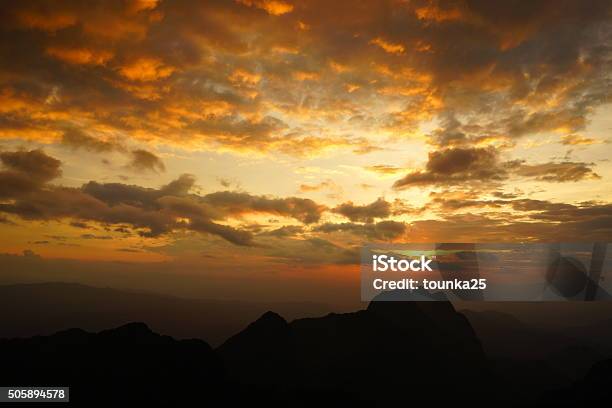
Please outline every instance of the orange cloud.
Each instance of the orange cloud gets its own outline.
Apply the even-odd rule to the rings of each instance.
[[[251,7],[255,7],[266,11],[268,14],[277,16],[285,14],[293,11],[294,7],[293,5],[283,1],[279,0],[237,0],[238,2]]]
[[[299,81],[311,81],[319,79],[319,74],[315,72],[298,71],[293,73],[293,78]]]
[[[243,69],[235,69],[229,77],[230,82],[239,83],[250,85],[252,86],[258,84],[261,79],[261,75],[253,73]]]
[[[120,67],[119,71],[121,75],[129,80],[147,82],[165,78],[171,75],[175,70],[175,68],[164,64],[160,59],[148,57],[144,57],[136,60],[121,67]]]
[[[30,28],[52,32],[75,25],[77,22],[77,15],[70,13],[59,12],[49,13],[44,13],[33,10],[24,10],[17,13],[17,17],[22,26]]]
[[[565,145],[589,145],[597,143],[597,140],[590,138],[574,134],[570,134],[570,135],[563,136],[562,139],[561,143]]]
[[[51,46],[51,47],[47,48],[46,53],[58,59],[71,64],[86,65],[103,65],[113,57],[113,53],[105,50],[96,50],[85,48],[68,48]]]
[[[370,41],[370,44],[376,45],[388,53],[398,55],[404,54],[405,50],[404,44],[396,43],[392,43],[385,40],[380,37],[377,37]]]
[[[418,18],[422,20],[433,21],[440,23],[441,22],[458,20],[462,18],[463,14],[458,8],[443,9],[433,4],[428,6],[422,7],[415,9],[415,13]]]

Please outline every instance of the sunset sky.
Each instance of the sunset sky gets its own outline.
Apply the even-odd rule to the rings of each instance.
[[[259,285],[294,279],[296,289],[319,281],[358,281],[359,247],[366,242],[610,241],[612,234],[612,77],[612,3],[608,1],[296,1],[287,0],[183,1],[128,0],[124,1],[16,1],[3,4],[0,17],[0,261],[14,269],[0,281],[17,281],[33,259],[45,267],[86,281],[87,274],[112,261],[112,273],[126,285],[133,273],[146,282],[145,266],[173,276],[190,273],[214,283],[245,276]],[[210,283],[207,296],[226,289]],[[228,296],[249,294],[251,284]]]

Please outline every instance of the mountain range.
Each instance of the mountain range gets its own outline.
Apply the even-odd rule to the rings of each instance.
[[[129,323],[110,330],[65,329],[53,334],[16,338],[12,334],[0,342],[0,385],[70,385],[72,402],[86,406],[128,405],[139,403],[155,405],[190,405],[194,403],[237,406],[264,404],[271,406],[341,405],[382,406],[399,403],[452,403],[482,406],[557,406],[566,402],[597,401],[611,396],[606,381],[612,377],[611,355],[600,338],[597,345],[584,343],[576,336],[541,331],[503,313],[459,312],[448,302],[385,302],[373,301],[365,309],[347,313],[330,313],[317,317],[286,319],[279,313],[267,311],[215,347],[200,339],[182,339],[158,334],[145,323]],[[91,314],[93,300],[83,298],[99,289],[70,285],[51,285],[0,288],[0,294],[14,293],[12,299],[2,298],[2,332],[49,329],[51,325],[43,319],[56,313],[56,319],[72,310],[73,322],[118,311],[121,303],[109,304],[122,293],[128,299],[132,294],[102,288],[99,296],[110,293],[108,309],[93,308],[99,315]],[[58,301],[56,312],[42,309],[38,321],[22,320],[22,327],[15,324],[27,299],[14,296],[18,291],[41,294],[39,301],[30,303],[31,317],[36,309],[51,302],[60,289],[67,295]],[[166,304],[186,302],[167,311],[168,315],[198,302],[135,293],[143,301],[165,299]],[[201,322],[194,326],[204,330],[212,325]],[[208,311],[201,319],[213,319],[214,311]],[[113,318],[126,319],[135,316],[124,313]],[[161,306],[152,303],[151,314]],[[13,300],[12,310],[5,308]]]

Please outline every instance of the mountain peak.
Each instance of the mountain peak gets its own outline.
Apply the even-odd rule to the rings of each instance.
[[[156,335],[145,323],[141,322],[131,322],[116,328],[105,330],[99,333],[100,334],[117,336],[121,336],[138,337]]]
[[[257,319],[254,323],[261,322],[266,322],[279,324],[286,325],[287,323],[285,319],[283,317],[276,313],[272,311],[267,311]]]

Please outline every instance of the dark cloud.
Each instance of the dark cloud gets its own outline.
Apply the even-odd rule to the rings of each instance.
[[[40,180],[33,179],[26,174],[20,172],[8,171],[0,171],[0,198],[7,198],[22,195],[37,189],[41,186]]]
[[[432,207],[437,207],[446,212],[450,212],[472,207],[484,208],[483,207],[499,208],[509,203],[508,201],[500,200],[485,200],[463,199],[459,199],[455,198],[447,199],[440,197],[435,197],[430,201],[429,206]]]
[[[292,237],[300,234],[304,232],[304,228],[300,226],[296,226],[288,225],[271,230],[264,233],[262,235],[272,236],[277,238],[281,238]]]
[[[188,174],[181,174],[177,179],[172,181],[166,185],[161,187],[159,191],[161,195],[169,195],[180,196],[187,195],[191,189],[195,186],[195,176]]]
[[[277,198],[251,195],[247,193],[223,191],[202,196],[190,193],[195,183],[195,178],[187,173],[157,189],[119,183],[100,183],[91,181],[78,188],[59,187],[41,182],[60,173],[60,162],[38,151],[27,152],[3,152],[0,158],[11,169],[0,173],[0,178],[5,176],[13,184],[5,184],[4,197],[14,199],[0,204],[0,212],[18,215],[22,218],[32,220],[71,219],[74,226],[87,227],[87,221],[109,224],[129,225],[143,236],[155,237],[178,229],[187,229],[219,236],[237,245],[252,245],[252,233],[216,222],[229,218],[258,213],[291,217],[307,224],[316,223],[326,208],[309,199],[293,197]],[[35,177],[34,181],[25,176],[24,170],[29,170]],[[30,183],[25,186],[17,186],[15,179]],[[100,238],[92,234],[83,234],[84,239]]]
[[[567,161],[558,163],[552,162],[532,165],[522,164],[514,171],[518,176],[531,177],[540,180],[550,182],[574,182],[586,179],[600,179],[601,177],[592,170],[593,163],[571,162]]]
[[[74,149],[84,149],[92,152],[103,153],[101,152],[123,151],[124,147],[116,141],[106,141],[90,136],[78,129],[69,129],[64,131],[61,142],[65,145]]]
[[[411,172],[393,184],[393,188],[400,189],[415,186],[435,185],[437,184],[446,185],[460,183],[468,181],[492,181],[501,180],[506,177],[506,170],[499,165],[499,159],[497,149],[491,148],[453,148],[430,152],[425,170]]]
[[[309,199],[293,197],[283,198],[272,198],[264,196],[254,196],[247,193],[226,191],[204,195],[201,199],[201,202],[209,205],[229,215],[239,215],[253,213],[262,213],[271,214],[289,217],[296,219],[306,224],[316,223],[319,220],[325,207]]]
[[[499,239],[528,240],[536,239],[556,241],[580,238],[581,240],[600,239],[612,232],[612,205],[607,203],[587,202],[572,204],[530,199],[499,199],[495,200],[463,199],[445,199],[441,197],[436,197],[430,202],[429,207],[437,207],[443,210],[441,214],[445,221],[440,222],[430,221],[417,221],[411,225],[434,225],[441,231],[448,229],[448,233],[458,234],[464,237],[468,234],[485,238],[490,235],[491,240]],[[469,208],[503,208],[507,211],[498,211],[495,215],[491,214],[472,215],[468,212],[456,215],[448,215],[458,211],[464,211]],[[466,231],[459,231],[459,225],[455,221],[466,221]],[[481,223],[487,228],[479,233],[477,227],[471,228]],[[519,235],[508,237],[504,235],[511,233],[518,233]],[[555,228],[559,235],[555,237]]]
[[[448,215],[441,219],[420,220],[410,223],[411,233],[419,236],[422,240],[430,242],[442,241],[465,242],[477,240],[481,242],[528,242],[537,241],[541,242],[586,241],[607,241],[612,234],[612,211],[609,207],[590,209],[577,207],[571,210],[565,210],[560,214],[553,214],[546,211],[539,215],[535,213],[531,218],[523,220],[517,218],[516,214],[509,213],[492,216],[467,214]]]
[[[501,161],[499,151],[493,147],[482,148],[472,147],[457,147],[447,149],[431,151],[425,169],[411,172],[393,184],[394,189],[410,188],[415,186],[446,185],[488,182],[492,183],[504,181],[513,176],[526,177],[549,182],[566,182],[600,178],[600,176],[592,170],[593,163],[573,162],[568,161],[560,162],[551,162],[536,164],[528,164],[521,160]]]
[[[159,203],[156,201],[165,196],[175,196],[179,197],[187,195],[193,187],[195,183],[195,176],[188,174],[183,174],[176,179],[158,189],[146,188],[139,186],[120,183],[100,183],[93,181],[88,182],[80,188],[83,192],[104,202],[109,205],[126,204],[140,206],[146,208],[159,208]]]
[[[86,239],[105,240],[111,240],[112,238],[112,236],[104,235],[86,234],[82,234],[79,238]]]
[[[323,233],[346,232],[366,237],[371,239],[386,240],[393,240],[403,236],[407,229],[406,223],[388,220],[375,223],[364,224],[350,223],[324,223],[314,229],[314,231]]]
[[[163,162],[159,157],[152,153],[148,151],[141,149],[136,149],[131,152],[131,160],[127,167],[135,171],[152,171],[156,173],[164,172],[166,168]]]
[[[11,170],[25,174],[34,179],[46,182],[58,177],[62,174],[61,169],[61,161],[47,155],[41,150],[33,150],[29,151],[22,150],[10,152],[0,152],[0,160],[5,167]]]
[[[0,170],[0,198],[9,198],[26,194],[39,188],[47,182],[62,175],[60,161],[47,155],[41,150],[33,150],[29,151],[21,150],[19,151],[8,151],[0,152],[0,161],[5,169]]]
[[[73,227],[83,229],[88,229],[92,228],[91,226],[86,223],[78,221],[73,221],[69,224]]]
[[[253,245],[252,240],[252,234],[248,231],[237,229],[226,225],[218,224],[204,218],[195,217],[191,219],[190,228],[195,231],[216,235],[236,245],[247,246]]]
[[[388,218],[391,214],[391,204],[382,198],[380,198],[375,201],[366,205],[356,205],[351,202],[344,203],[332,209],[333,212],[340,214],[355,222],[362,222],[371,223],[374,218]]]

